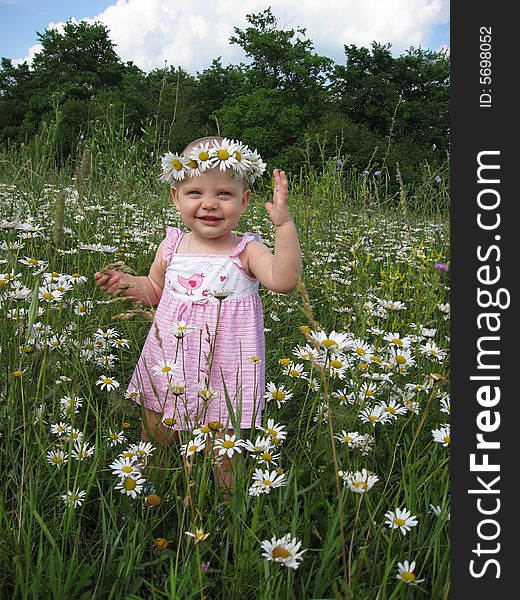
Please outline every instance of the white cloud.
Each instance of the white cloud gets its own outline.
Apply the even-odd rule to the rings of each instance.
[[[263,11],[267,7],[266,0],[221,0],[217,2],[172,2],[168,0],[117,0],[115,4],[91,18],[89,22],[100,21],[106,25],[119,56],[125,61],[132,61],[145,71],[166,66],[180,66],[192,74],[209,66],[214,58],[221,57],[223,64],[236,64],[247,61],[241,47],[228,43],[235,26],[243,30],[247,25],[246,15]],[[304,28],[317,53],[331,58],[340,63],[344,62],[344,45],[370,46],[372,42],[391,43],[393,52],[399,54],[411,46],[427,47],[435,25],[449,22],[449,0],[330,0],[326,3],[310,0],[278,0],[272,12],[279,20],[279,26],[293,29]],[[50,24],[57,27],[63,24]]]

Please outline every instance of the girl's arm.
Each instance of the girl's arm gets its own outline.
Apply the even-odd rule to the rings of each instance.
[[[297,232],[293,222],[287,205],[288,191],[288,185],[285,173],[276,169],[273,171],[274,181],[273,201],[265,204],[267,210],[275,227],[275,242],[274,255],[262,242],[254,241],[246,246],[245,266],[266,288],[279,293],[287,293],[295,289],[299,283],[301,272],[301,251]]]
[[[106,293],[112,296],[120,293],[126,297],[150,306],[157,305],[161,297],[164,286],[165,270],[165,264],[163,260],[163,252],[164,240],[158,247],[155,258],[150,268],[148,276],[135,276],[117,271],[113,270],[98,272],[95,275],[97,285]]]

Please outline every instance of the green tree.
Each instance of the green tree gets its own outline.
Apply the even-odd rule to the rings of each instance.
[[[235,35],[230,38],[231,43],[240,45],[251,63],[241,65],[244,78],[244,82],[239,91],[227,98],[216,113],[223,134],[233,137],[241,137],[282,167],[287,167],[302,159],[300,151],[305,130],[309,123],[318,121],[325,105],[327,75],[334,64],[330,59],[314,54],[312,42],[305,38],[305,29],[282,29],[269,7],[261,13],[246,15],[250,26],[243,30],[235,27]]]

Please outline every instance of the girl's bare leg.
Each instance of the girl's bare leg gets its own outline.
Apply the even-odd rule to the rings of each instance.
[[[152,457],[145,470],[146,476],[153,472],[161,472],[161,467],[164,463],[165,455],[168,448],[174,441],[178,440],[178,433],[165,426],[162,421],[163,415],[155,412],[149,409],[144,408],[142,418],[141,437],[142,441],[154,443],[157,448],[157,454]]]

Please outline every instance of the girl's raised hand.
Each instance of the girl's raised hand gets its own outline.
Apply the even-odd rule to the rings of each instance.
[[[104,271],[95,273],[96,282],[102,291],[111,296],[121,292],[121,290],[124,285],[124,273],[113,270]]]
[[[287,202],[288,196],[288,185],[287,178],[284,171],[278,171],[278,169],[274,169],[273,173],[274,181],[273,202],[265,202],[265,207],[268,212],[275,227],[279,227],[287,223],[292,221]]]

